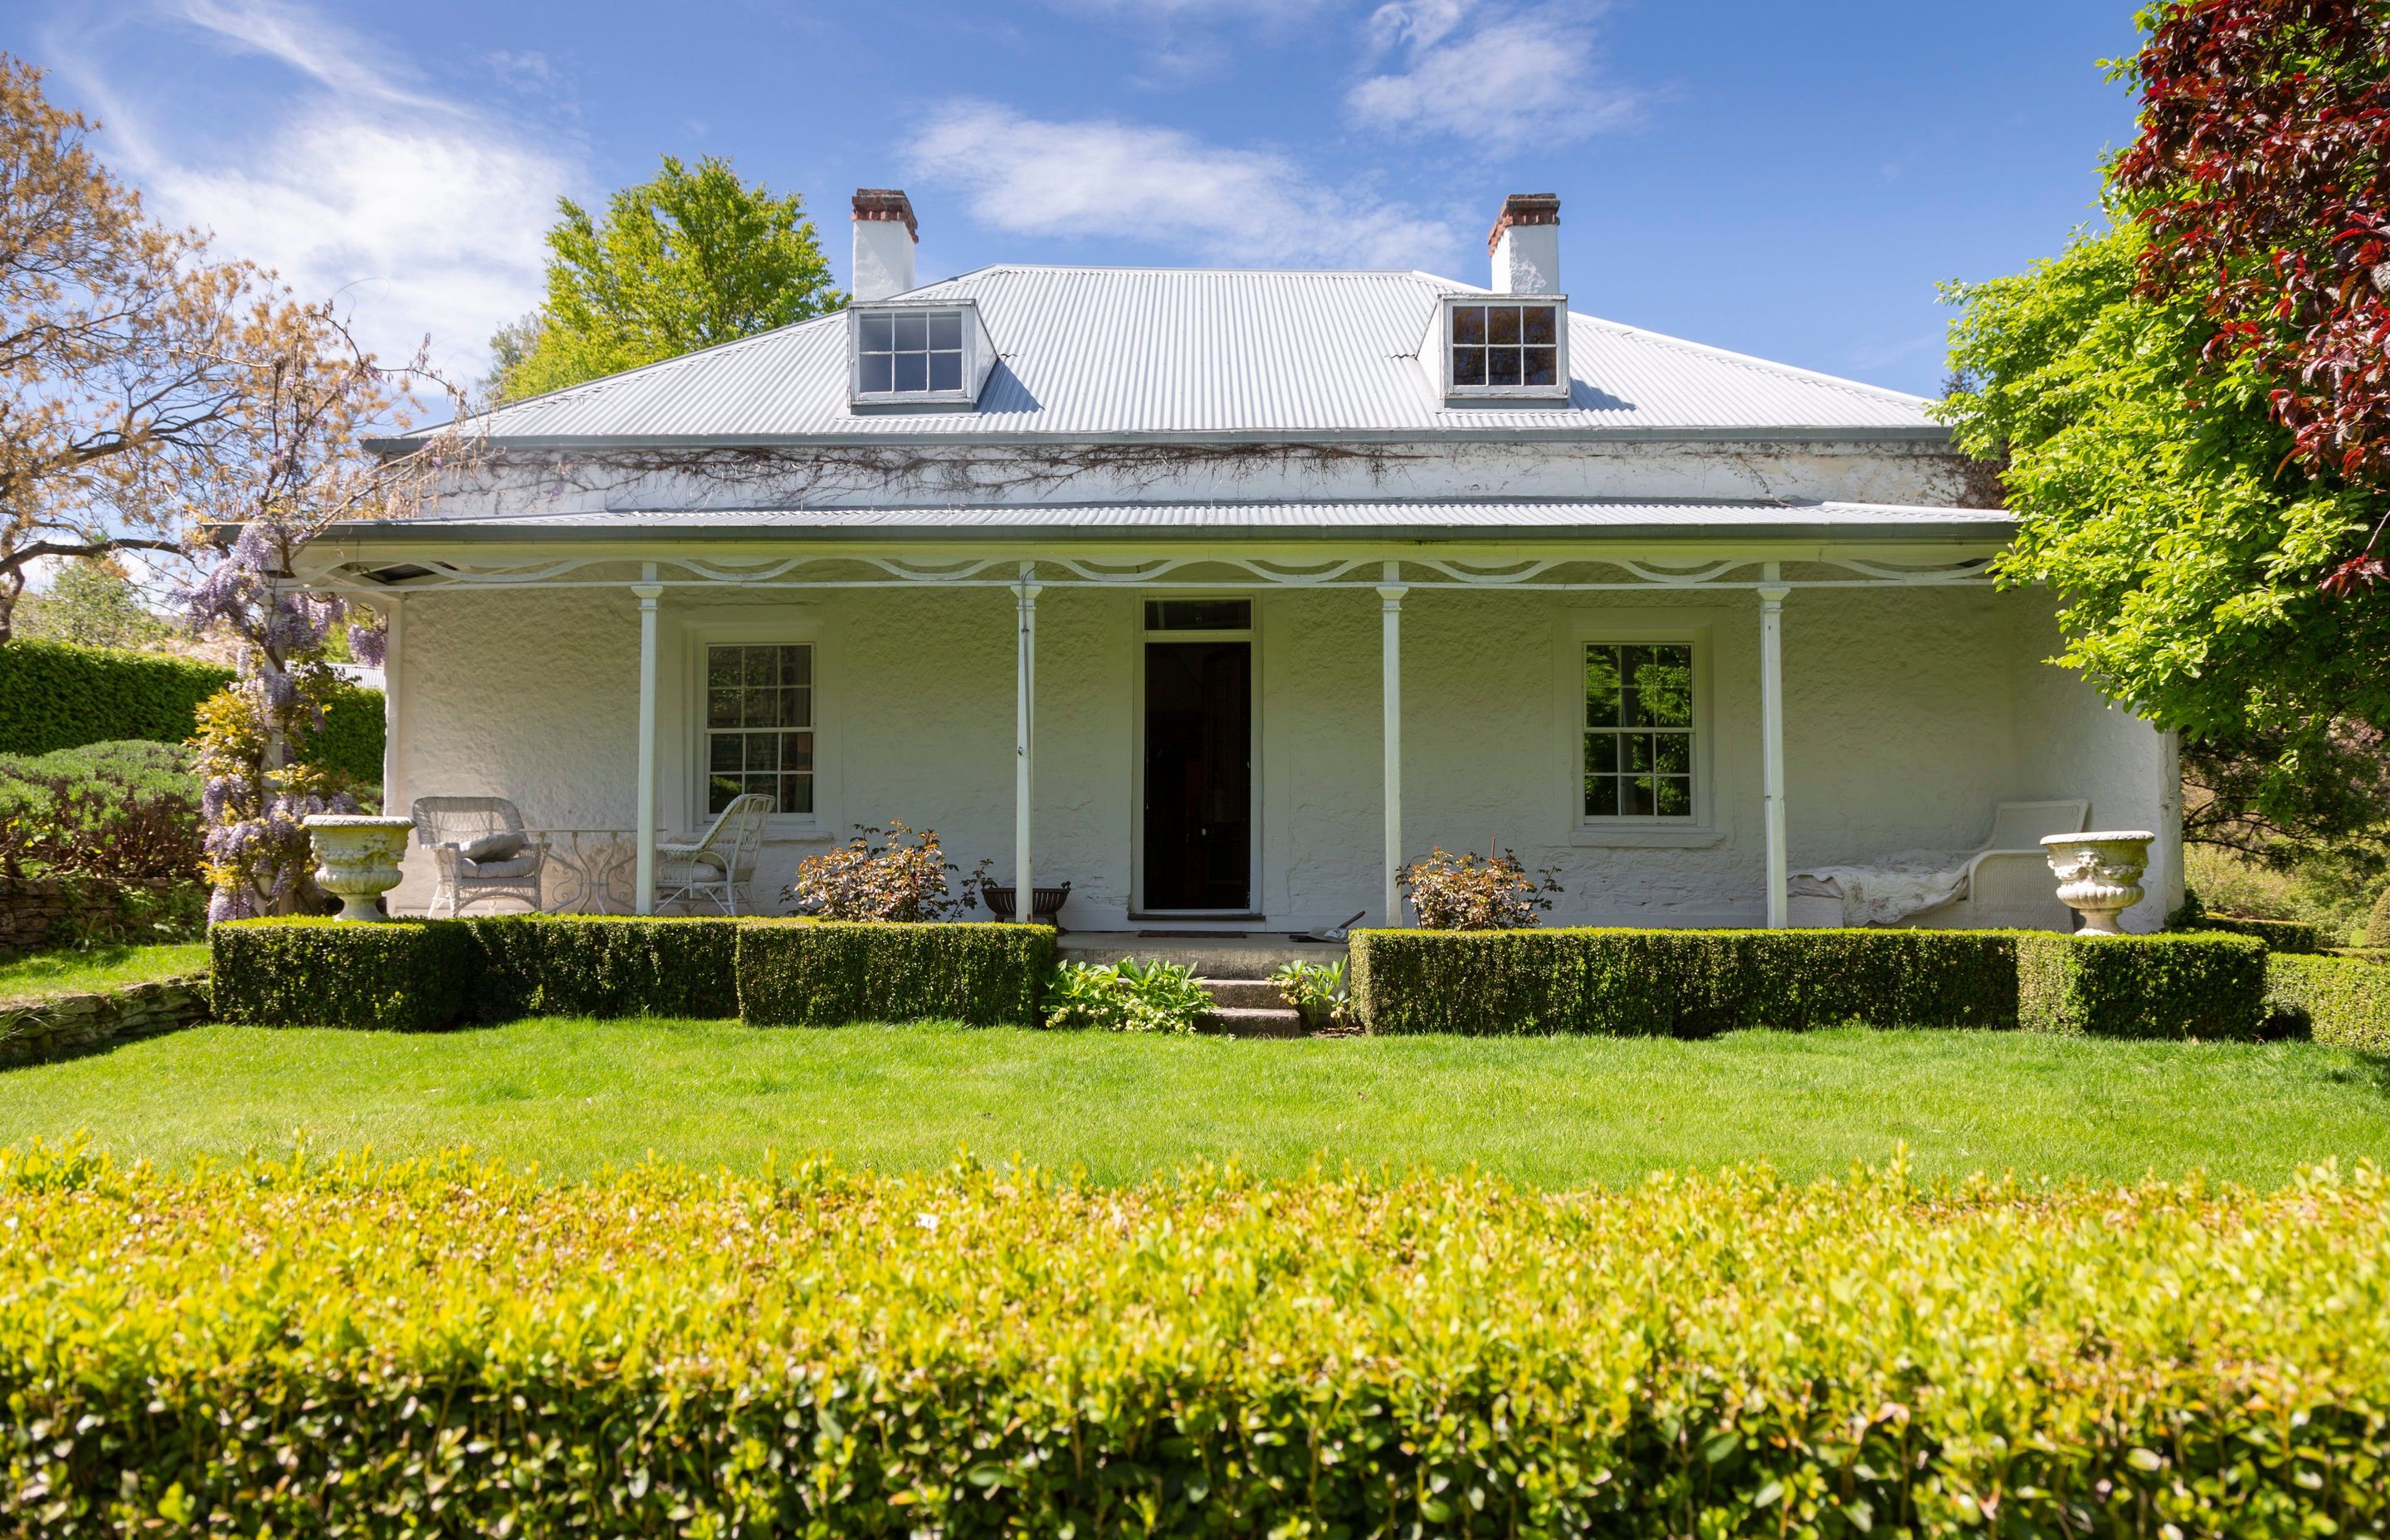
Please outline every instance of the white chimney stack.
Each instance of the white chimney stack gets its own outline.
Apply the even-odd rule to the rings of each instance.
[[[1488,237],[1492,262],[1491,289],[1498,293],[1531,294],[1559,293],[1559,199],[1556,194],[1510,194]]]
[[[919,233],[909,199],[902,189],[856,189],[853,200],[853,237],[852,298],[860,302],[882,300],[915,288],[915,250]]]

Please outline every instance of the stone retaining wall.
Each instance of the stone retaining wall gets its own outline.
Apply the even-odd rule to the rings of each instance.
[[[198,973],[114,990],[0,1007],[0,1067],[74,1056],[113,1045],[180,1030],[207,1020],[212,1013],[206,974]]]
[[[96,881],[68,883],[49,879],[0,879],[0,958],[46,948],[71,933],[105,934],[114,928],[118,912],[118,894],[113,885]]]

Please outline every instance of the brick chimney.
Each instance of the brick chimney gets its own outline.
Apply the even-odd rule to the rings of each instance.
[[[856,301],[879,301],[915,288],[915,249],[918,242],[918,228],[910,200],[902,189],[859,188],[853,197],[853,237],[852,296]]]
[[[1559,246],[1560,201],[1557,194],[1513,194],[1508,197],[1487,239],[1492,258],[1491,289],[1499,293],[1535,294],[1561,292],[1559,277]]]

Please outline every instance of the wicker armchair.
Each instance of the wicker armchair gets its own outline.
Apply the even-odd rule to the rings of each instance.
[[[528,839],[520,812],[511,801],[492,797],[427,797],[415,800],[411,808],[418,843],[434,853],[438,879],[430,912],[436,916],[444,898],[452,918],[465,905],[486,899],[516,899],[536,913],[542,905],[541,875],[548,849],[546,841]],[[471,853],[478,844],[486,853]]]
[[[737,915],[737,890],[752,880],[775,800],[765,794],[751,793],[733,798],[701,837],[688,841],[659,841],[656,847],[656,903],[659,909],[669,903],[706,899],[718,904],[726,914]]]

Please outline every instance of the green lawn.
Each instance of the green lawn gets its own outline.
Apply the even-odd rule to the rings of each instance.
[[[2301,1162],[2334,1156],[2390,1161],[2390,1065],[2341,1050],[2297,1044],[2232,1046],[2096,1042],[2016,1033],[1838,1032],[1736,1034],[1714,1041],[1400,1038],[1259,1042],[941,1028],[757,1029],[721,1023],[545,1020],[436,1035],[204,1027],[79,1060],[0,1072],[0,1145],[83,1135],[119,1156],[171,1163],[291,1147],[408,1154],[460,1145],[566,1176],[646,1157],[739,1169],[828,1150],[849,1163],[898,1170],[940,1164],[959,1147],[1119,1182],[1203,1158],[1235,1158],[1269,1175],[1308,1167],[1483,1166],[1538,1185],[1630,1181],[1655,1168],[1707,1168],[1763,1158],[1797,1175],[1840,1174],[1852,1160],[1883,1161],[1904,1143],[1923,1174],[1998,1170],[2120,1179],[2199,1167],[2248,1184],[2275,1185]]]
[[[0,1006],[81,993],[87,993],[208,970],[210,951],[206,942],[147,945],[109,945],[34,953],[11,961],[0,961]]]

